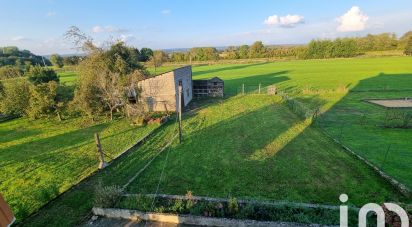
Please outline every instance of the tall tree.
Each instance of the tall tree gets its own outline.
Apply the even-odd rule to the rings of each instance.
[[[266,49],[262,42],[260,41],[255,41],[250,47],[249,52],[249,56],[252,58],[259,58],[266,57]]]
[[[148,61],[153,55],[153,53],[152,49],[148,48],[144,48],[146,47],[142,48],[141,48],[139,57],[139,61],[144,62]]]
[[[412,54],[412,36],[410,36],[405,48],[404,53],[406,55],[411,56]]]
[[[59,56],[61,55],[56,54],[53,54],[50,56],[50,60],[52,64],[58,68],[62,68],[64,65],[63,57]]]
[[[164,62],[168,61],[168,56],[165,52],[160,50],[157,50],[153,52],[153,56],[150,59],[150,64],[154,67],[155,73],[156,75],[156,68],[161,66]]]

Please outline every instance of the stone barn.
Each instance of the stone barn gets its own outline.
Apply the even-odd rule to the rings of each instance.
[[[215,77],[210,79],[204,80],[194,80],[193,83],[193,93],[195,97],[223,97],[224,95],[224,81],[217,77]]]
[[[165,111],[165,112],[178,110],[178,90],[179,84],[182,84],[183,91],[182,94],[182,99],[183,107],[187,106],[192,99],[193,95],[192,86],[192,70],[191,66],[185,66],[141,81],[138,83],[138,87],[139,91],[138,101],[144,103],[145,107],[148,111]]]

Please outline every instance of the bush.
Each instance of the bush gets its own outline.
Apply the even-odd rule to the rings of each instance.
[[[36,86],[30,86],[29,108],[27,110],[27,115],[33,119],[35,119],[43,117],[47,117],[55,113],[57,107],[57,103],[56,101],[58,84],[52,80],[51,82],[40,84]]]
[[[239,206],[236,198],[231,197],[230,199],[229,197],[228,205],[228,209],[229,213],[233,215],[234,214],[238,213],[239,209]]]
[[[21,70],[17,67],[10,66],[8,65],[9,66],[0,67],[0,80],[5,79],[15,78],[20,77],[23,75],[23,71]]]
[[[116,203],[121,197],[123,193],[123,189],[120,187],[115,185],[113,186],[102,186],[101,183],[96,187],[95,194],[94,206],[101,207],[113,207]]]
[[[47,83],[51,81],[59,82],[59,79],[57,75],[54,70],[40,67],[41,66],[37,66],[29,68],[31,69],[27,72],[28,80],[34,84],[35,85],[37,85],[43,83]]]
[[[20,80],[13,81],[13,83],[8,82],[3,84],[3,90],[0,94],[0,100],[1,98],[0,107],[0,112],[7,115],[22,116],[26,114],[29,106],[30,89],[30,85],[27,81],[23,79],[18,79]]]

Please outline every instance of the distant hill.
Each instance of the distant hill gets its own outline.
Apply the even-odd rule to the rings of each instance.
[[[40,65],[44,66],[45,65],[49,66],[52,64],[51,63],[48,59],[41,56],[36,55],[27,50],[19,50],[18,47],[12,46],[8,46],[6,47],[0,47],[0,66],[11,65],[21,67],[28,65]]]

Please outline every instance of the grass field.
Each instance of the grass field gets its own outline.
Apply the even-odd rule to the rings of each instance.
[[[68,85],[73,85],[75,82],[78,76],[79,75],[75,72],[59,72],[58,75],[61,83],[64,83]]]
[[[167,152],[170,152],[165,175],[158,192],[184,194],[191,189],[196,195],[219,196],[224,197],[230,195],[242,198],[267,199],[312,202],[336,204],[340,193],[344,192],[349,194],[351,204],[359,205],[367,201],[375,201],[380,202],[386,200],[407,202],[407,200],[362,163],[345,153],[315,128],[309,127],[309,122],[299,120],[285,105],[280,103],[280,97],[254,95],[241,97],[237,96],[226,100],[218,100],[203,104],[199,110],[185,114],[183,123],[184,129],[184,142],[181,146],[176,140],[169,151],[165,151],[152,165],[127,188],[127,192],[137,192],[154,193]],[[58,226],[70,226],[86,221],[93,203],[93,194],[96,185],[101,182],[105,185],[123,185],[154,156],[176,133],[176,123],[170,122],[153,134],[144,144],[103,171],[64,195],[31,218],[27,219],[23,226],[42,226],[46,224]],[[55,218],[63,210],[66,215]]]
[[[216,197],[226,197],[230,195],[238,198],[269,199],[316,203],[337,204],[339,195],[346,192],[351,199],[351,203],[358,206],[373,201],[380,202],[402,198],[370,169],[365,165],[343,151],[314,127],[309,127],[310,121],[302,121],[289,110],[279,97],[252,95],[246,96],[237,96],[211,104],[194,113],[184,122],[185,127],[184,143],[172,146],[159,193],[166,194],[185,194],[190,191],[197,195]],[[127,189],[130,193],[155,193],[165,158],[166,153]]]
[[[335,137],[343,140],[344,144],[352,148],[359,154],[371,161],[376,165],[383,168],[385,172],[412,189],[412,173],[408,167],[412,165],[412,129],[393,129],[381,127],[385,113],[383,108],[363,102],[364,99],[373,98],[400,98],[412,96],[412,57],[385,57],[378,58],[333,59],[323,60],[295,61],[241,65],[224,65],[202,66],[194,68],[194,79],[208,78],[218,76],[225,80],[225,93],[230,94],[238,93],[242,84],[256,89],[256,85],[260,83],[266,85],[275,83],[280,89],[288,92],[311,108],[321,107],[324,118],[324,129]],[[369,119],[364,123],[358,123],[364,118]],[[345,136],[341,137],[341,127]]]
[[[25,217],[53,198],[81,180],[97,169],[98,163],[98,157],[94,141],[94,132],[101,132],[102,145],[105,151],[110,157],[105,158],[109,160],[155,128],[154,124],[144,127],[132,127],[127,120],[120,120],[112,122],[91,125],[80,119],[71,119],[60,122],[49,120],[41,120],[31,121],[23,118],[0,123],[0,190],[13,209],[18,219]]]
[[[210,104],[192,115],[188,114],[184,123],[187,128],[183,145],[174,144],[167,165],[167,172],[161,186],[161,192],[184,194],[191,189],[196,195],[219,196],[232,195],[245,198],[287,200],[326,203],[338,203],[338,194],[344,191],[349,194],[350,203],[358,205],[368,202],[390,200],[410,201],[402,197],[363,164],[349,156],[323,135],[318,128],[301,121],[284,105],[279,103],[279,97],[251,96],[241,98],[233,97]],[[296,61],[227,65],[193,66],[193,79],[199,79],[217,76],[225,80],[225,92],[229,95],[235,95],[242,85],[251,86],[276,84],[279,88],[288,92],[311,108],[321,107],[326,124],[322,127],[336,137],[340,135],[340,128],[344,119],[348,126],[343,140],[375,163],[380,163],[382,150],[389,143],[396,143],[397,150],[403,152],[392,154],[383,169],[402,182],[409,185],[408,179],[412,179],[409,166],[412,161],[411,153],[411,129],[386,129],[376,126],[382,115],[381,111],[378,107],[363,103],[362,99],[370,97],[394,97],[408,95],[412,85],[412,58],[402,57],[387,57],[383,58],[366,58]],[[86,218],[92,204],[93,187],[99,180],[108,185],[123,184],[152,157],[157,153],[158,149],[170,135],[173,127],[172,122],[160,130],[144,145],[106,170],[67,193],[24,223],[29,226],[51,224],[60,226],[77,224]],[[146,192],[153,193],[159,176],[159,170],[163,165],[165,157],[163,155],[127,189],[132,192]],[[370,120],[366,127],[353,124],[356,120],[352,115],[358,116],[361,111],[368,112]],[[369,147],[372,136],[382,142],[379,153]],[[53,218],[63,210],[66,215],[58,220]],[[74,79],[75,75],[68,75],[65,80]],[[159,68],[159,72],[170,68]]]

